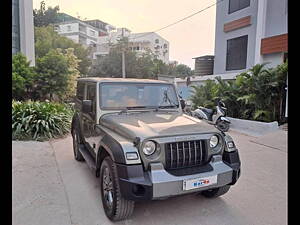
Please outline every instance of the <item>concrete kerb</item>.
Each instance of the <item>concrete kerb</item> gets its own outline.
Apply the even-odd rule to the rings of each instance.
[[[230,125],[230,129],[242,133],[249,135],[255,136],[259,136],[272,132],[276,131],[279,129],[278,122],[276,121],[267,123],[265,122],[254,121],[250,120],[238,119],[230,117],[228,117],[231,123]]]

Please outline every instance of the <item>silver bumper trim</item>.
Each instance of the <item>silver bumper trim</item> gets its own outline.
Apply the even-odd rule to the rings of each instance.
[[[179,195],[189,193],[198,192],[204,190],[211,189],[211,188],[223,186],[232,182],[232,172],[233,172],[232,168],[225,164],[222,160],[221,155],[216,155],[212,157],[210,164],[213,168],[213,170],[209,172],[200,173],[191,175],[181,176],[175,176],[167,172],[164,168],[162,163],[151,163],[149,168],[151,168],[149,172],[150,178],[153,184],[153,199]],[[212,185],[200,188],[189,190],[183,190],[183,180],[197,178],[202,178],[214,175],[218,175],[217,183]]]

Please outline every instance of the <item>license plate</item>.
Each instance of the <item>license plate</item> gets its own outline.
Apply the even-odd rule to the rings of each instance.
[[[217,175],[215,175],[213,176],[201,178],[199,178],[184,180],[183,183],[183,190],[189,190],[203,187],[212,185],[217,183]]]

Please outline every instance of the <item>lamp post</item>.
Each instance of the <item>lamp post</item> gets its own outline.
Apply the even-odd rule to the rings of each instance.
[[[125,65],[125,56],[124,47],[123,45],[122,54],[122,77],[125,78],[126,78]],[[124,38],[124,28],[122,28],[122,38]]]

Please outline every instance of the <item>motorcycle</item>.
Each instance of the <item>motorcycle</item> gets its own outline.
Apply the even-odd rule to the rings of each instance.
[[[185,101],[182,96],[183,95],[179,94],[180,102],[182,109],[185,114],[191,116],[195,116],[193,115],[192,106],[192,102],[189,100]]]
[[[216,126],[220,131],[227,132],[229,129],[230,124],[230,120],[227,118],[226,117],[226,110],[225,105],[222,101],[218,101],[218,103],[216,107],[216,111],[212,110],[213,109],[208,109],[204,107],[199,107],[195,110],[193,111],[193,115],[199,119],[207,121],[210,124],[212,124]]]

